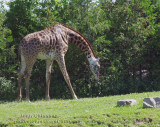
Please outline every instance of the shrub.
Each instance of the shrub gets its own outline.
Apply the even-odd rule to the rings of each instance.
[[[2,77],[0,77],[0,100],[12,100],[16,98],[16,89],[15,84],[13,84],[10,80],[6,80],[6,78]]]

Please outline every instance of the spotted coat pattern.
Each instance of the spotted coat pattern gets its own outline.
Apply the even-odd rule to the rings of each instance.
[[[46,60],[46,99],[48,100],[50,99],[49,94],[50,79],[51,71],[53,60],[56,60],[58,63],[69,88],[74,99],[78,99],[73,89],[66,69],[64,57],[68,49],[68,43],[71,43],[78,46],[84,53],[87,57],[89,59],[93,58],[96,59],[96,57],[88,41],[78,32],[68,27],[61,24],[57,24],[45,29],[38,32],[33,33],[29,34],[22,39],[19,45],[20,54],[21,58],[21,66],[20,70],[18,74],[18,82],[19,92],[18,99],[21,100],[22,96],[22,90],[21,92],[22,86],[21,87],[22,81],[22,76],[23,74],[26,82],[26,99],[29,100],[29,82],[31,74],[32,69],[36,59],[39,59]]]

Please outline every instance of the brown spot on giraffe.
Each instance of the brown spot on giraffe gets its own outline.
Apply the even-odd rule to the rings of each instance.
[[[29,82],[33,66],[37,58],[38,59],[46,60],[46,99],[49,100],[50,98],[49,94],[50,80],[51,70],[53,61],[55,60],[57,61],[68,86],[74,99],[78,99],[73,89],[67,72],[64,58],[66,53],[68,49],[68,44],[71,43],[77,45],[84,53],[88,59],[88,60],[90,64],[90,68],[96,79],[98,80],[100,64],[99,65],[99,60],[92,49],[90,44],[85,38],[83,35],[73,29],[68,27],[61,24],[57,24],[45,29],[38,32],[32,33],[25,36],[21,41],[19,45],[20,54],[21,58],[21,65],[20,70],[18,73],[18,97],[20,101],[22,97],[22,85],[21,87],[22,81],[22,76],[24,75],[26,83],[26,99],[29,100]]]

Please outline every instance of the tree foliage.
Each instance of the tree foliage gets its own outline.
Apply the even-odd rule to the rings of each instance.
[[[95,3],[90,0],[14,0],[9,3],[10,8],[7,12],[4,8],[0,12],[0,44],[1,42],[0,51],[0,76],[12,81],[13,85],[15,85],[14,89],[16,92],[17,80],[16,74],[20,63],[18,56],[18,45],[21,39],[26,35],[33,32],[41,30],[57,23],[61,23],[73,28],[83,34],[90,42],[97,56],[101,58],[101,71],[100,80],[97,84],[88,70],[88,63],[86,57],[78,48],[73,45],[70,45],[66,58],[66,63],[73,87],[79,97],[98,96],[104,96],[114,94],[123,94],[133,92],[160,90],[159,82],[160,78],[159,74],[160,70],[160,25],[160,2],[149,0],[132,0],[128,2],[122,0],[118,0],[114,4],[110,0],[106,1],[100,0]],[[37,60],[32,72],[30,92],[32,99],[44,98],[45,92],[45,62]],[[62,98],[70,98],[71,96],[68,88],[59,69],[58,64],[55,62],[52,69],[51,84],[51,97]]]

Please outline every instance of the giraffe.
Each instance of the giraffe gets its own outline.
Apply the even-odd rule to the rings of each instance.
[[[66,53],[68,49],[68,44],[71,43],[79,47],[84,53],[88,59],[90,68],[96,80],[100,79],[99,78],[99,74],[100,66],[99,58],[97,58],[93,50],[92,49],[90,44],[84,36],[78,32],[73,29],[62,24],[57,24],[43,30],[26,35],[21,41],[19,45],[19,49],[21,60],[21,64],[20,69],[18,73],[18,100],[21,100],[22,96],[22,77],[23,75],[25,80],[26,86],[26,100],[30,101],[29,100],[29,83],[32,70],[34,64],[37,58],[38,59],[46,60],[46,100],[50,100],[49,91],[50,84],[50,80],[52,65],[53,61],[55,60],[57,61],[61,71],[68,86],[72,95],[73,99],[77,99],[77,97],[72,87],[69,76],[66,69],[65,60],[64,58]]]

